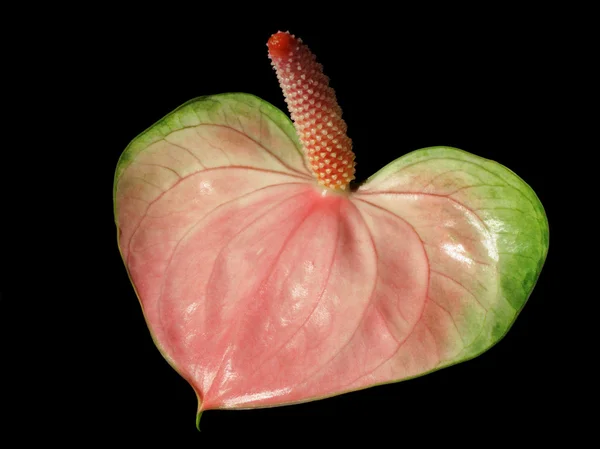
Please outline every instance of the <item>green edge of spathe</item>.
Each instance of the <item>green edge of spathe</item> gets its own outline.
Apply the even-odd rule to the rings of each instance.
[[[470,359],[488,350],[505,336],[527,301],[536,284],[546,259],[549,246],[549,229],[547,217],[541,202],[531,187],[511,170],[499,163],[456,148],[439,146],[420,149],[407,154],[393,161],[368,178],[364,185],[381,177],[390,177],[407,166],[430,160],[457,160],[473,166],[470,172],[484,171],[503,181],[504,185],[495,187],[510,188],[522,196],[512,204],[514,211],[501,211],[505,220],[512,219],[512,227],[528,233],[517,233],[502,237],[496,234],[500,253],[502,247],[522,247],[527,249],[528,254],[512,253],[507,252],[499,257],[498,265],[500,273],[500,293],[513,311],[501,311],[497,308],[491,309],[494,314],[505,315],[487,323],[487,317],[481,329],[488,327],[489,333],[481,333],[480,338],[470,343],[471,351],[466,353],[454,362],[441,366],[443,367]],[[531,215],[522,215],[519,206],[526,206],[530,208]],[[536,242],[531,241],[530,235],[535,235]],[[519,257],[519,261],[510,260],[515,257]],[[499,214],[498,210],[493,213]],[[502,305],[499,301],[498,306]]]
[[[549,229],[546,213],[538,197],[528,184],[508,168],[496,162],[456,148],[439,146],[425,148],[405,154],[385,166],[367,179],[363,185],[383,176],[390,176],[416,160],[455,158],[462,159],[466,163],[477,165],[501,178],[516,189],[533,205],[536,215],[533,220],[523,217],[521,225],[527,229],[531,229],[532,225],[537,225],[538,241],[534,267],[525,260],[519,263],[511,262],[508,268],[520,271],[527,270],[526,285],[521,288],[522,292],[518,292],[518,280],[512,280],[506,276],[501,276],[500,280],[502,292],[513,299],[512,306],[515,313],[495,325],[476,346],[477,337],[471,344],[473,350],[433,369],[410,377],[371,385],[360,389],[371,388],[378,385],[400,382],[422,376],[450,366],[470,360],[484,353],[500,341],[508,332],[526,303],[537,282],[547,256],[549,244]],[[115,173],[113,188],[113,202],[115,219],[117,223],[116,192],[119,178],[138,154],[154,142],[163,138],[169,133],[186,127],[186,118],[192,113],[198,118],[197,111],[204,111],[208,116],[226,103],[231,107],[232,111],[244,114],[242,110],[236,111],[236,104],[258,109],[283,131],[294,142],[295,150],[302,154],[301,147],[292,122],[286,114],[271,104],[251,94],[239,93],[228,93],[195,98],[185,103],[161,119],[134,138],[119,157]],[[316,397],[292,403],[277,404],[281,406],[313,401],[359,390],[354,389],[320,397]],[[181,375],[174,362],[169,359],[150,330],[151,336],[156,346],[172,368]],[[203,412],[200,401],[195,425],[200,430],[200,419]],[[139,296],[131,278],[128,267],[126,269],[139,301]],[[504,261],[499,260],[499,266]]]
[[[196,118],[200,120],[197,111],[214,112],[226,102],[235,108],[236,103],[252,107],[256,107],[283,131],[293,141],[297,151],[302,155],[301,145],[297,136],[293,123],[288,116],[270,103],[252,94],[240,93],[225,93],[213,95],[202,96],[188,101],[169,113],[135,137],[123,151],[117,163],[113,185],[113,202],[115,202],[115,197],[118,181],[123,172],[139,153],[153,143],[163,138],[169,133],[186,127],[185,120],[190,114],[194,114]]]

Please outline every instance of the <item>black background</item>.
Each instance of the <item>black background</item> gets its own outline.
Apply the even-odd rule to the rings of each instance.
[[[513,170],[535,190],[546,210],[550,224],[551,245],[546,265],[526,306],[505,338],[478,358],[419,378],[300,405],[245,411],[205,411],[201,425],[203,433],[242,432],[270,436],[274,430],[304,435],[322,427],[339,433],[360,430],[424,435],[437,429],[450,429],[448,439],[460,439],[479,426],[492,434],[528,429],[534,420],[549,425],[565,412],[557,400],[565,394],[559,380],[566,369],[556,361],[560,297],[552,281],[557,278],[553,233],[559,215],[553,207],[553,164],[548,152],[555,148],[558,130],[553,120],[560,95],[550,74],[555,67],[560,28],[540,29],[540,14],[521,11],[430,11],[416,15],[404,11],[389,17],[386,11],[353,11],[348,17],[318,20],[313,16],[287,15],[271,20],[261,13],[233,17],[225,12],[204,13],[179,9],[166,16],[102,14],[90,31],[84,21],[76,26],[86,42],[80,47],[73,44],[66,82],[74,94],[72,114],[80,119],[87,146],[85,188],[91,199],[82,205],[91,236],[77,231],[86,242],[85,266],[75,267],[78,291],[65,303],[67,358],[77,364],[62,376],[64,387],[78,404],[57,413],[62,420],[83,419],[81,427],[102,435],[127,435],[141,440],[197,441],[202,436],[195,428],[196,397],[191,387],[166,363],[153,344],[118,250],[112,207],[112,181],[119,155],[134,137],[178,106],[197,96],[229,92],[252,93],[288,112],[268,58],[266,43],[271,34],[286,29],[302,38],[317,56],[336,91],[355,149],[359,181],[398,157],[419,148],[438,145],[453,146],[499,162]]]

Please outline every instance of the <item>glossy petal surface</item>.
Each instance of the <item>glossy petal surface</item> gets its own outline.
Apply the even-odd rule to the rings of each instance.
[[[496,163],[453,148],[438,147],[416,151],[394,161],[349,195],[334,193],[316,185],[305,164],[292,124],[280,110],[249,94],[227,94],[190,101],[136,138],[124,152],[115,175],[115,214],[121,252],[155,342],[165,358],[196,389],[202,409],[266,406],[310,400],[416,376],[474,357],[490,347],[505,334],[529,296],[542,267],[548,247],[548,228],[543,208],[532,190],[512,172]]]

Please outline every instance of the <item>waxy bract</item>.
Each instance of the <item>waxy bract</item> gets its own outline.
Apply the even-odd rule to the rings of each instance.
[[[353,192],[339,194],[318,186],[306,165],[293,125],[284,113],[250,94],[228,94],[200,98],[182,106],[136,138],[123,153],[116,172],[114,190],[118,244],[154,340],[164,357],[194,387],[199,399],[199,410],[277,405],[311,400],[416,376],[477,356],[498,341],[508,330],[534,287],[548,250],[548,227],[544,211],[534,192],[511,171],[493,162],[457,149],[438,146],[411,152],[388,165]]]

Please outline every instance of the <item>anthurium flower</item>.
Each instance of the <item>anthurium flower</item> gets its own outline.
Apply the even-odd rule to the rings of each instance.
[[[526,302],[541,271],[548,248],[548,224],[542,205],[530,187],[513,172],[497,163],[452,147],[435,147],[418,150],[396,159],[355,189],[350,187],[355,174],[354,155],[341,110],[321,66],[301,40],[281,31],[269,39],[269,53],[293,120],[265,101],[249,94],[237,93],[200,97],[183,105],[134,139],[120,158],[115,176],[114,199],[119,247],[154,341],[167,362],[194,387],[199,403],[198,410],[262,407],[304,402],[417,376],[476,357],[503,337]]]

